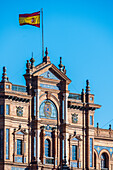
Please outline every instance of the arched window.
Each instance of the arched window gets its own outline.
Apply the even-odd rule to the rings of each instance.
[[[50,157],[50,141],[51,140],[47,139],[45,141],[45,155],[46,157]]]
[[[107,170],[108,166],[108,157],[106,153],[102,153],[101,158],[101,169],[102,169],[106,168]]]

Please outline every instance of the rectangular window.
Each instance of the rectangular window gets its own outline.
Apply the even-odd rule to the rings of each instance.
[[[6,115],[9,115],[10,113],[10,105],[6,105]]]
[[[0,115],[3,115],[4,113],[4,105],[0,105]]]
[[[34,116],[36,116],[36,96],[34,96]]]
[[[22,155],[22,140],[18,139],[17,140],[17,155]]]
[[[76,145],[72,145],[72,160],[77,160],[77,146]]]
[[[6,129],[6,159],[9,159],[9,129]]]
[[[93,116],[90,115],[90,125],[93,125]]]
[[[64,159],[64,139],[62,139],[62,159]]]
[[[36,157],[36,137],[34,135],[34,157]]]
[[[3,159],[3,147],[4,149],[3,144],[3,129],[0,129],[0,159]]]

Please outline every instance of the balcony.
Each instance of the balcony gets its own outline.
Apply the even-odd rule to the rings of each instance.
[[[54,164],[54,158],[52,157],[46,157],[46,164]]]
[[[22,92],[26,92],[26,87],[22,86],[12,85],[12,91]]]
[[[81,95],[72,93],[69,93],[68,99],[69,98],[70,99],[81,100]]]

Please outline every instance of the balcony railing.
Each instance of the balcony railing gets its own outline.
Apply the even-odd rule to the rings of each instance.
[[[26,92],[26,87],[20,86],[12,85],[12,91],[25,92]]]
[[[81,95],[70,93],[69,94],[68,98],[72,99],[81,100]]]

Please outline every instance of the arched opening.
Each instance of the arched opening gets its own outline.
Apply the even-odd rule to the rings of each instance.
[[[96,169],[96,153],[94,151],[94,169]]]
[[[47,139],[45,141],[45,155],[46,157],[50,157],[50,141],[51,140]]]
[[[109,159],[107,153],[102,153],[101,158],[101,170],[108,170],[109,164]]]

